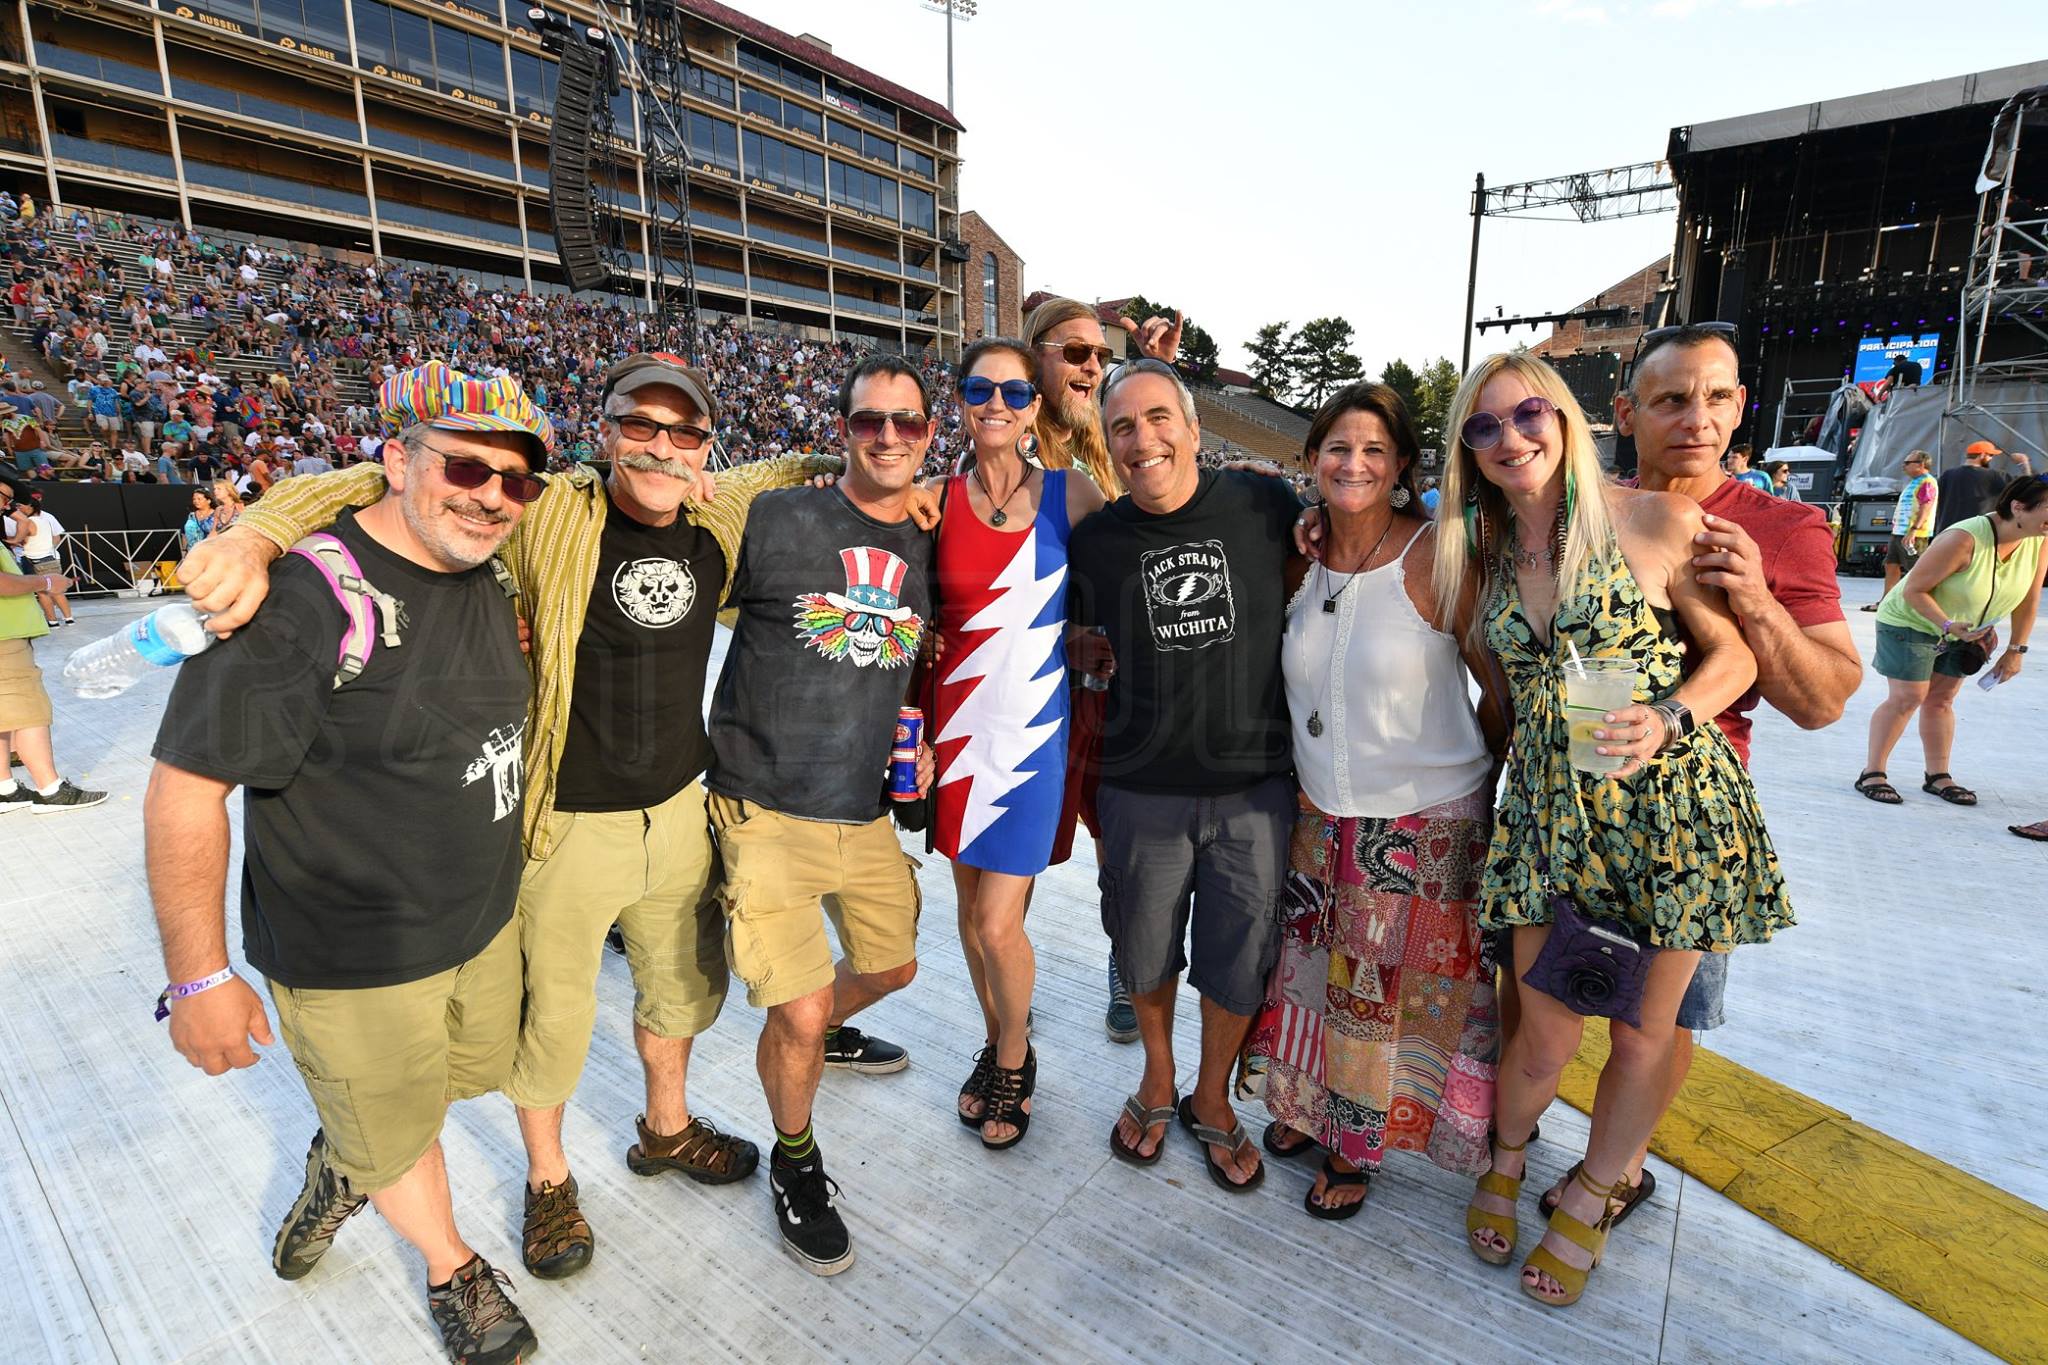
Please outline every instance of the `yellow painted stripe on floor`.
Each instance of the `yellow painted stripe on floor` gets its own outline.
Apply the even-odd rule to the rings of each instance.
[[[1979,1345],[2012,1362],[2048,1362],[2048,1212],[1908,1146],[1718,1054],[1699,1049],[1685,1089],[1651,1143],[1655,1153],[1797,1239]],[[1608,1056],[1607,1031],[1588,1027],[1580,1052],[1563,1076],[1560,1097],[1590,1114],[1599,1070]]]

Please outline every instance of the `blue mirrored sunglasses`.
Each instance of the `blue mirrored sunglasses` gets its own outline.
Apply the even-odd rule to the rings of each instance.
[[[1012,410],[1020,411],[1028,407],[1037,395],[1036,387],[1026,380],[1015,379],[996,382],[984,376],[971,376],[960,381],[959,392],[964,402],[971,407],[978,407],[988,403],[999,390],[1005,405]]]

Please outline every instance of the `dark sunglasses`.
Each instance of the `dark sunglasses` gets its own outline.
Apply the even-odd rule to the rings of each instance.
[[[893,425],[898,436],[904,441],[914,443],[926,439],[931,423],[925,414],[907,411],[886,411],[860,410],[849,414],[845,420],[850,437],[863,442],[871,442],[881,439],[887,426]]]
[[[1505,421],[1489,412],[1476,412],[1467,418],[1460,430],[1461,440],[1468,449],[1476,451],[1490,449],[1501,442],[1506,428],[1510,424],[1524,437],[1533,440],[1538,439],[1548,431],[1555,419],[1556,408],[1547,398],[1532,395],[1518,403]]]
[[[661,432],[667,432],[671,445],[680,450],[694,450],[700,448],[712,435],[706,428],[680,423],[663,423],[640,415],[624,415],[611,418],[621,435],[635,442],[652,442]]]
[[[1723,338],[1731,347],[1739,349],[1739,327],[1735,323],[1723,321],[1709,321],[1700,323],[1675,325],[1657,328],[1645,332],[1638,338],[1631,362],[1632,368],[1657,349],[1683,333],[1712,335]]]
[[[1062,343],[1040,342],[1039,346],[1044,349],[1057,349],[1063,358],[1069,365],[1077,367],[1084,366],[1092,355],[1102,367],[1107,367],[1116,356],[1108,346],[1094,345],[1078,339]]]
[[[545,489],[545,482],[540,476],[530,473],[497,469],[481,459],[468,456],[449,454],[430,445],[426,448],[441,456],[444,462],[443,475],[450,484],[460,489],[471,490],[482,488],[494,475],[499,480],[504,496],[514,502],[524,505],[535,501]]]
[[[998,382],[983,376],[971,376],[959,381],[959,392],[963,401],[972,408],[988,404],[999,390],[1005,405],[1012,410],[1020,411],[1030,406],[1038,391],[1028,380],[1014,379]]]

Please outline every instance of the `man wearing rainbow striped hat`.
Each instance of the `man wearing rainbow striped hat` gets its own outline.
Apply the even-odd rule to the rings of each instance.
[[[261,997],[236,975],[226,948],[224,900],[230,829],[226,800],[236,785],[247,789],[241,905],[244,959],[267,980],[282,1037],[309,1090],[320,1125],[307,1155],[305,1185],[276,1236],[272,1267],[287,1281],[311,1273],[345,1220],[369,1201],[426,1262],[430,1314],[453,1361],[501,1365],[534,1350],[536,1338],[494,1271],[458,1232],[439,1138],[449,1103],[505,1086],[521,1026],[521,951],[514,915],[522,871],[520,774],[530,688],[513,606],[489,565],[540,491],[553,428],[512,379],[475,380],[434,364],[394,375],[378,392],[387,428],[382,498],[299,543],[275,571],[272,594],[243,630],[182,665],[158,735],[145,809],[149,875],[170,983],[158,1004],[178,1051],[210,1076],[257,1063],[251,1045],[275,1042]]]

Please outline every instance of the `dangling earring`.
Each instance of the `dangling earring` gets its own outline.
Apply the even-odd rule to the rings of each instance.
[[[1466,490],[1462,515],[1468,547],[1475,554],[1483,552],[1483,524],[1478,505],[1478,496],[1476,488]]]
[[[1407,487],[1397,484],[1389,496],[1389,503],[1392,508],[1398,511],[1407,507],[1412,499]]]
[[[1039,443],[1035,433],[1028,431],[1019,438],[1018,447],[1020,455],[1027,460],[1033,460],[1038,453]]]

